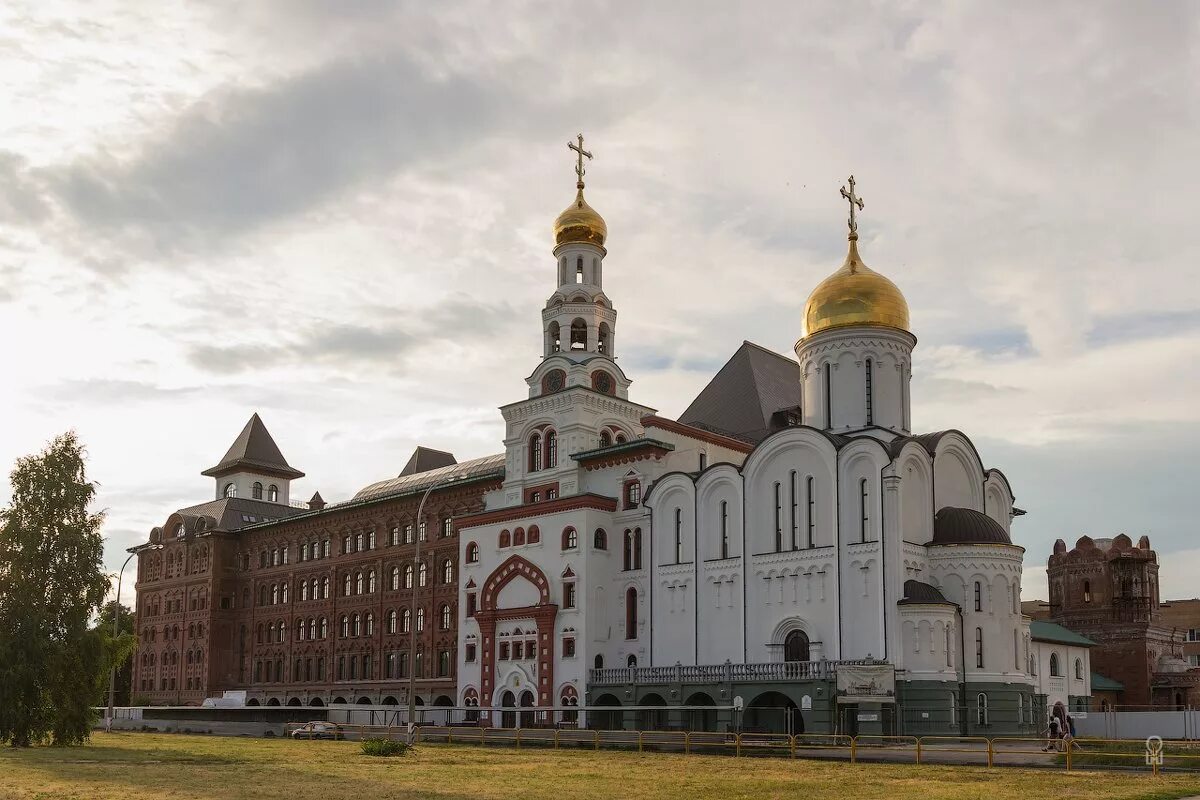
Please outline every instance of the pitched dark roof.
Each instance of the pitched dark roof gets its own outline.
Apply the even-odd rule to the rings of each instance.
[[[953,606],[957,605],[945,598],[937,588],[927,583],[914,580],[906,580],[903,585],[904,597],[898,601],[897,605],[918,604],[932,604]]]
[[[1030,632],[1032,640],[1082,646],[1096,646],[1096,642],[1084,636],[1055,623],[1042,620],[1032,620],[1030,624]]]
[[[398,477],[413,475],[444,467],[451,466],[457,463],[455,456],[451,453],[418,445]]]
[[[294,469],[287,462],[257,413],[254,413],[234,442],[219,463],[201,473],[206,476],[219,477],[242,469],[261,472],[288,479],[304,477],[304,473]]]
[[[794,360],[745,340],[739,348],[680,416],[679,422],[756,443],[788,424],[781,413],[798,407],[800,396],[800,367]]]
[[[222,498],[198,505],[180,509],[177,513],[189,521],[207,517],[215,521],[215,527],[207,527],[206,530],[216,530],[231,531],[254,524],[292,517],[305,512],[304,510],[281,504],[246,498]],[[170,534],[165,532],[164,537],[169,538]]]
[[[984,513],[971,509],[947,506],[939,510],[934,516],[934,534],[930,545],[953,544],[1012,544],[1009,535],[1000,524]]]
[[[1120,682],[1098,673],[1092,672],[1090,683],[1092,692],[1101,691],[1105,691],[1120,692],[1124,690],[1124,684]]]
[[[355,494],[350,502],[361,501],[381,497],[411,493],[427,489],[431,486],[439,487],[482,478],[503,478],[505,470],[506,454],[498,454],[433,469],[411,475],[403,475],[368,485]],[[329,508],[337,508],[344,504],[340,504]]]

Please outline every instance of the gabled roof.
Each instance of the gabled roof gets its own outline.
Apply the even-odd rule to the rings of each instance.
[[[294,469],[287,462],[257,413],[254,413],[219,463],[200,474],[214,478],[242,470],[261,472],[289,479],[304,477],[304,473]]]
[[[422,446],[418,446],[400,473],[400,477],[412,475],[439,468],[455,465],[457,461],[452,453]]]
[[[1041,641],[1088,647],[1095,646],[1096,642],[1092,640],[1055,623],[1039,620],[1032,620],[1030,624],[1031,638],[1036,641]]]
[[[355,494],[351,502],[384,496],[414,492],[434,486],[448,485],[465,480],[488,477],[502,479],[504,475],[506,458],[505,454],[498,454],[408,475],[403,475],[368,485]]]
[[[304,513],[304,510],[281,504],[247,498],[221,498],[212,501],[181,509],[176,512],[185,518],[210,517],[216,521],[216,527],[212,530],[231,531],[254,524],[288,518]],[[165,538],[170,536],[164,533]]]
[[[745,340],[739,348],[680,416],[679,422],[756,443],[787,424],[777,416],[781,412],[799,406],[801,373],[799,365],[794,360]]]

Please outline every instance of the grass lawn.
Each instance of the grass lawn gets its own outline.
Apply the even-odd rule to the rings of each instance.
[[[19,750],[0,748],[0,798],[7,800],[174,800],[184,798],[253,798],[291,800],[354,798],[380,800],[385,798],[560,799],[682,798],[687,800],[783,797],[811,800],[834,797],[862,800],[905,798],[1007,800],[1141,798],[1176,798],[1200,794],[1200,777],[1134,775],[962,767],[870,765],[767,758],[739,759],[721,756],[651,754],[420,745],[415,754],[401,758],[366,758],[354,742],[297,742],[281,740],[130,733],[98,734],[90,746],[68,749],[42,747]]]

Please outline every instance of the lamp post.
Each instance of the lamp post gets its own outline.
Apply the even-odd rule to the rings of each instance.
[[[413,600],[411,608],[410,624],[408,700],[408,727],[410,743],[415,729],[415,717],[416,697],[415,693],[416,669],[417,607],[420,584],[420,548],[424,506],[431,492],[452,482],[455,478],[449,477],[444,480],[433,483],[424,492],[418,506],[414,536],[415,545],[413,559]]]
[[[118,585],[114,605],[113,640],[117,639],[120,611],[120,598],[124,571],[130,560],[141,552],[147,550],[161,550],[164,546],[160,543],[131,550],[118,575]],[[114,713],[115,682],[117,667],[115,660],[110,669],[110,675],[108,695],[108,703],[105,721],[105,731],[110,733]]]

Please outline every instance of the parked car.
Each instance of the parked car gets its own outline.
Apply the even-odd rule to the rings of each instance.
[[[345,738],[341,727],[334,723],[321,721],[307,723],[294,730],[291,734],[292,739],[318,739],[341,740]]]

